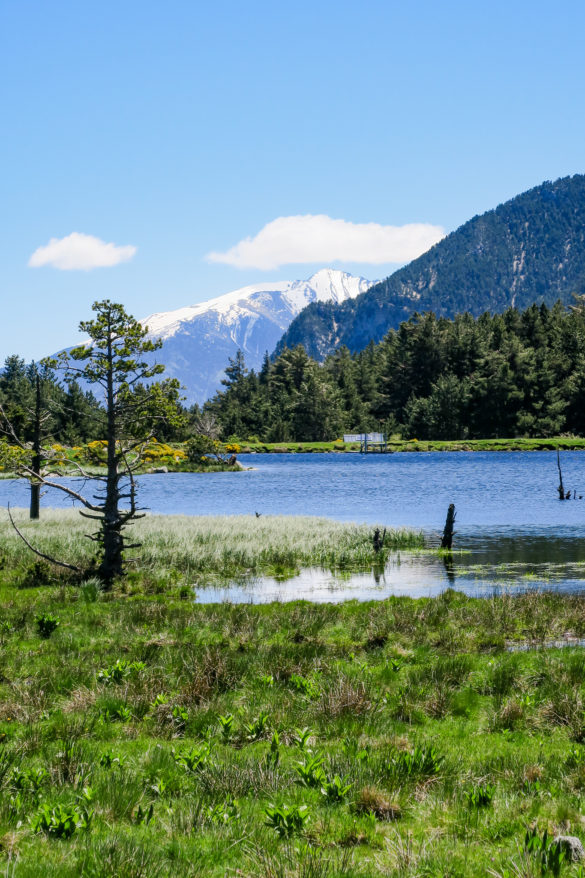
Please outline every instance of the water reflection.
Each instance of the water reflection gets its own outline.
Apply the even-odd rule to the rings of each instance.
[[[319,602],[380,599],[393,595],[416,597],[436,596],[449,587],[472,596],[489,596],[503,592],[515,593],[537,589],[558,590],[566,592],[585,592],[585,544],[577,532],[569,538],[541,532],[537,534],[515,533],[492,536],[484,533],[476,536],[467,535],[460,543],[463,548],[448,555],[432,550],[421,552],[398,552],[391,555],[385,566],[377,566],[367,571],[336,573],[316,568],[303,569],[296,575],[285,579],[266,576],[245,578],[221,587],[212,583],[198,582],[195,587],[198,602],[232,601],[258,603],[304,599]]]
[[[446,576],[451,588],[455,585],[455,565],[452,553],[448,553],[443,555],[443,562]]]
[[[406,526],[423,530],[430,546],[437,546],[449,503],[456,503],[457,531],[454,556],[396,554],[386,566],[346,575],[317,570],[302,570],[298,576],[283,582],[268,578],[231,583],[224,589],[202,580],[194,584],[200,600],[287,600],[299,597],[322,601],[377,598],[391,594],[434,595],[450,587],[472,594],[489,594],[504,589],[544,588],[582,591],[585,579],[584,502],[558,502],[558,472],[554,451],[511,454],[487,452],[377,455],[341,454],[242,455],[243,464],[254,468],[242,473],[197,474],[181,473],[139,476],[139,503],[159,514],[218,515],[255,514],[315,515],[391,527]],[[567,486],[585,495],[585,452],[563,452],[563,473]],[[0,481],[0,505],[27,506],[29,486],[21,480]],[[43,502],[48,506],[70,505],[59,491],[48,491]]]

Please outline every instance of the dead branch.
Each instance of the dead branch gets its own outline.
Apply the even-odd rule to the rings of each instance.
[[[29,549],[35,554],[45,560],[56,565],[73,571],[79,573],[81,572],[81,568],[78,567],[65,562],[60,561],[34,548],[18,528],[12,516],[9,502],[7,508],[9,519],[15,531]]]
[[[446,521],[441,542],[441,548],[451,551],[452,547],[453,537],[455,533],[454,528],[455,519],[456,517],[455,506],[452,502],[448,508]]]
[[[74,499],[78,501],[87,508],[95,512],[100,512],[101,508],[93,504],[80,494],[67,486],[46,479],[45,477],[41,476],[40,479],[41,483],[46,487],[50,487],[62,491]]]

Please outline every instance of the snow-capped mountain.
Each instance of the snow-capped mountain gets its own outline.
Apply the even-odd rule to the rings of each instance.
[[[244,352],[247,368],[259,369],[266,350],[271,353],[285,330],[306,305],[316,301],[341,303],[366,291],[374,282],[338,270],[322,269],[307,280],[259,284],[245,287],[199,304],[167,312],[153,313],[139,322],[148,328],[150,338],[163,340],[163,348],[156,352],[156,360],[166,365],[164,376],[177,378],[185,388],[186,404],[202,403],[219,389],[229,357],[233,357],[239,348]]]

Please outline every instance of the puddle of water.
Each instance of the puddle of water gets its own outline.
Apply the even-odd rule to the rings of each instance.
[[[572,648],[579,647],[581,648],[585,646],[585,639],[567,636],[565,639],[553,640],[549,640],[541,642],[517,643],[509,643],[506,647],[506,652],[526,652],[534,650]]]
[[[582,526],[521,527],[462,529],[456,536],[456,548],[451,556],[440,556],[436,550],[440,537],[436,532],[424,534],[428,549],[420,551],[401,551],[391,554],[384,569],[347,573],[312,568],[300,570],[299,574],[286,580],[268,576],[251,577],[230,582],[225,586],[201,582],[195,585],[198,602],[242,602],[263,603],[275,601],[307,600],[317,602],[340,602],[346,600],[377,600],[392,596],[434,597],[449,587],[473,597],[489,597],[501,593],[519,593],[536,590],[546,590],[585,594],[585,543]]]
[[[384,569],[349,573],[333,572],[317,568],[302,569],[296,576],[284,580],[269,576],[251,577],[232,581],[224,586],[199,584],[195,586],[198,601],[203,603],[229,601],[235,603],[264,603],[274,601],[309,600],[315,602],[339,602],[347,600],[376,600],[392,596],[433,597],[450,588],[478,598],[501,593],[517,593],[542,589],[575,593],[585,591],[585,546],[580,538],[520,538],[510,537],[467,539],[465,551],[446,557],[433,552],[399,552],[391,555]]]

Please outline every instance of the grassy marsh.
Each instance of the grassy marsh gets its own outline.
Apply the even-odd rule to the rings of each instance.
[[[94,580],[72,586],[44,566],[36,570],[3,525],[0,583],[0,872],[18,878],[54,876],[195,876],[257,878],[325,878],[521,876],[532,878],[543,874],[541,860],[523,848],[527,826],[585,837],[585,651],[577,647],[509,652],[511,647],[585,636],[585,603],[580,596],[540,593],[473,599],[449,590],[436,599],[391,598],[381,602],[332,604],[200,605],[191,601],[185,543],[220,571],[222,540],[237,546],[234,524],[263,548],[302,538],[302,522],[233,519],[227,535],[220,521],[168,519],[163,527],[155,517],[137,524],[158,573],[148,565],[105,594]],[[34,527],[48,548],[77,550],[84,541],[71,513],[48,514]],[[316,519],[303,539],[305,550],[323,554],[328,539],[359,546],[359,533]],[[583,878],[578,865],[563,863],[560,875]]]
[[[140,562],[141,578],[160,577],[226,576],[254,572],[292,572],[301,566],[319,566],[334,569],[370,567],[375,559],[372,542],[373,526],[347,524],[317,517],[287,516],[160,516],[148,515],[132,524],[131,535],[143,545],[132,553]],[[43,510],[40,523],[31,522],[25,509],[13,513],[18,526],[35,547],[46,553],[63,560],[77,559],[75,563],[90,564],[93,544],[84,536],[93,529],[75,510]],[[32,556],[5,518],[0,524],[0,543],[11,566],[30,566]],[[423,545],[422,535],[416,531],[388,529],[384,544],[387,550],[419,548]]]

